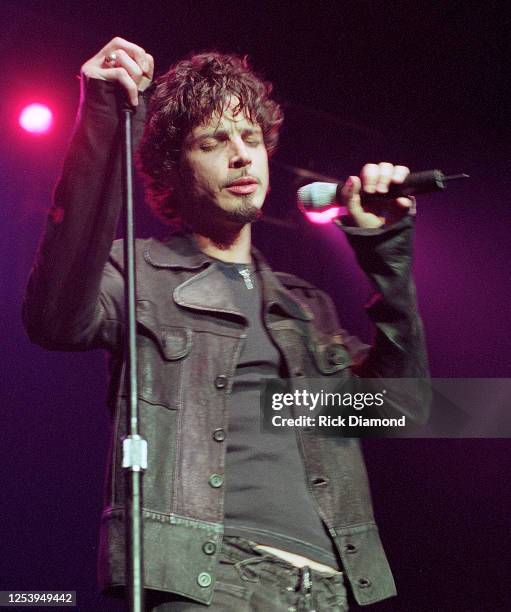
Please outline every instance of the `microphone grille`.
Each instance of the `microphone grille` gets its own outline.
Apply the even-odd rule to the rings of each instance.
[[[335,183],[315,182],[314,183],[308,184],[300,188],[297,193],[300,203],[307,208],[321,208],[330,205],[335,201],[337,185]]]

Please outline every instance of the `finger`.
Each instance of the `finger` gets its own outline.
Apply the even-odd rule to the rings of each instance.
[[[396,203],[403,209],[408,209],[410,215],[415,215],[417,211],[416,198],[412,196],[408,197],[409,198],[402,197],[395,199]]]
[[[379,174],[379,168],[377,164],[366,164],[362,169],[361,173],[362,185],[363,189],[368,193],[375,193]]]
[[[393,172],[392,179],[392,183],[396,183],[399,184],[403,182],[410,173],[410,169],[406,166],[396,165]]]
[[[387,193],[393,176],[394,168],[393,164],[386,162],[381,162],[378,166],[378,176],[376,186],[376,191],[379,193]]]
[[[415,207],[415,198],[398,197],[395,201],[401,208],[406,209],[410,209],[410,210]]]
[[[343,204],[348,207],[350,214],[356,214],[363,211],[361,204],[360,192],[361,190],[361,181],[359,177],[355,176],[350,176],[345,183],[342,189]]]
[[[153,79],[154,73],[154,59],[152,55],[148,53],[146,53],[147,66],[147,70],[144,71],[144,75],[151,80]]]
[[[115,66],[124,68],[129,75],[138,86],[138,84],[144,75],[144,71],[138,63],[133,59],[122,49],[118,49],[116,52],[117,58]]]
[[[120,83],[125,89],[129,99],[130,103],[134,106],[138,106],[138,90],[137,85],[128,73],[125,68],[121,67],[109,69],[105,70],[110,74],[108,80],[114,80]]]
[[[117,36],[108,43],[105,46],[100,53],[107,55],[113,52],[117,52],[118,50],[122,50],[128,54],[131,58],[137,62],[144,72],[149,69],[148,61],[147,60],[145,50],[141,47],[122,38]]]
[[[138,85],[139,91],[145,91],[150,85],[152,81],[154,73],[154,58],[149,54],[145,54],[148,60],[149,68],[148,72],[144,74],[141,80]]]

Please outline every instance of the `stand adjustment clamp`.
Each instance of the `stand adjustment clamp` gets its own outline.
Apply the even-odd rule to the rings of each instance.
[[[148,465],[147,460],[147,441],[137,434],[129,436],[123,439],[123,454],[122,467],[129,469],[134,472],[138,472],[146,470]]]

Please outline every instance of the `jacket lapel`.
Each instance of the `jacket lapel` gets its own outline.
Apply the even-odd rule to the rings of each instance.
[[[291,293],[280,281],[272,270],[263,255],[256,249],[252,247],[252,255],[256,264],[262,282],[263,290],[263,299],[266,309],[271,309],[273,305],[277,306],[286,314],[292,318],[298,319],[304,321],[309,321],[313,319],[313,315],[310,308]]]
[[[173,292],[173,298],[178,305],[196,310],[234,315],[245,319],[233,301],[232,296],[224,276],[215,261],[199,250],[191,236],[187,234],[176,234],[166,244],[153,239],[148,241],[144,254],[145,260],[153,266],[178,270],[186,270],[198,272],[176,287]],[[289,317],[309,322],[313,317],[311,310],[285,288],[273,272],[265,259],[257,249],[253,248],[252,255],[261,280],[265,307],[269,309],[276,305]]]

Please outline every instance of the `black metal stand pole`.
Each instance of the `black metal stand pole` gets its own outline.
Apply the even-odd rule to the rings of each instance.
[[[125,218],[124,257],[125,285],[125,345],[127,369],[126,381],[128,402],[127,413],[127,436],[123,441],[123,466],[125,470],[127,515],[126,520],[126,586],[130,612],[144,612],[143,543],[142,502],[142,475],[147,466],[147,443],[139,434],[136,329],[136,286],[135,245],[133,207],[132,144],[132,126],[131,122],[133,110],[125,105],[121,109],[123,152],[122,168],[123,172],[123,194]]]

